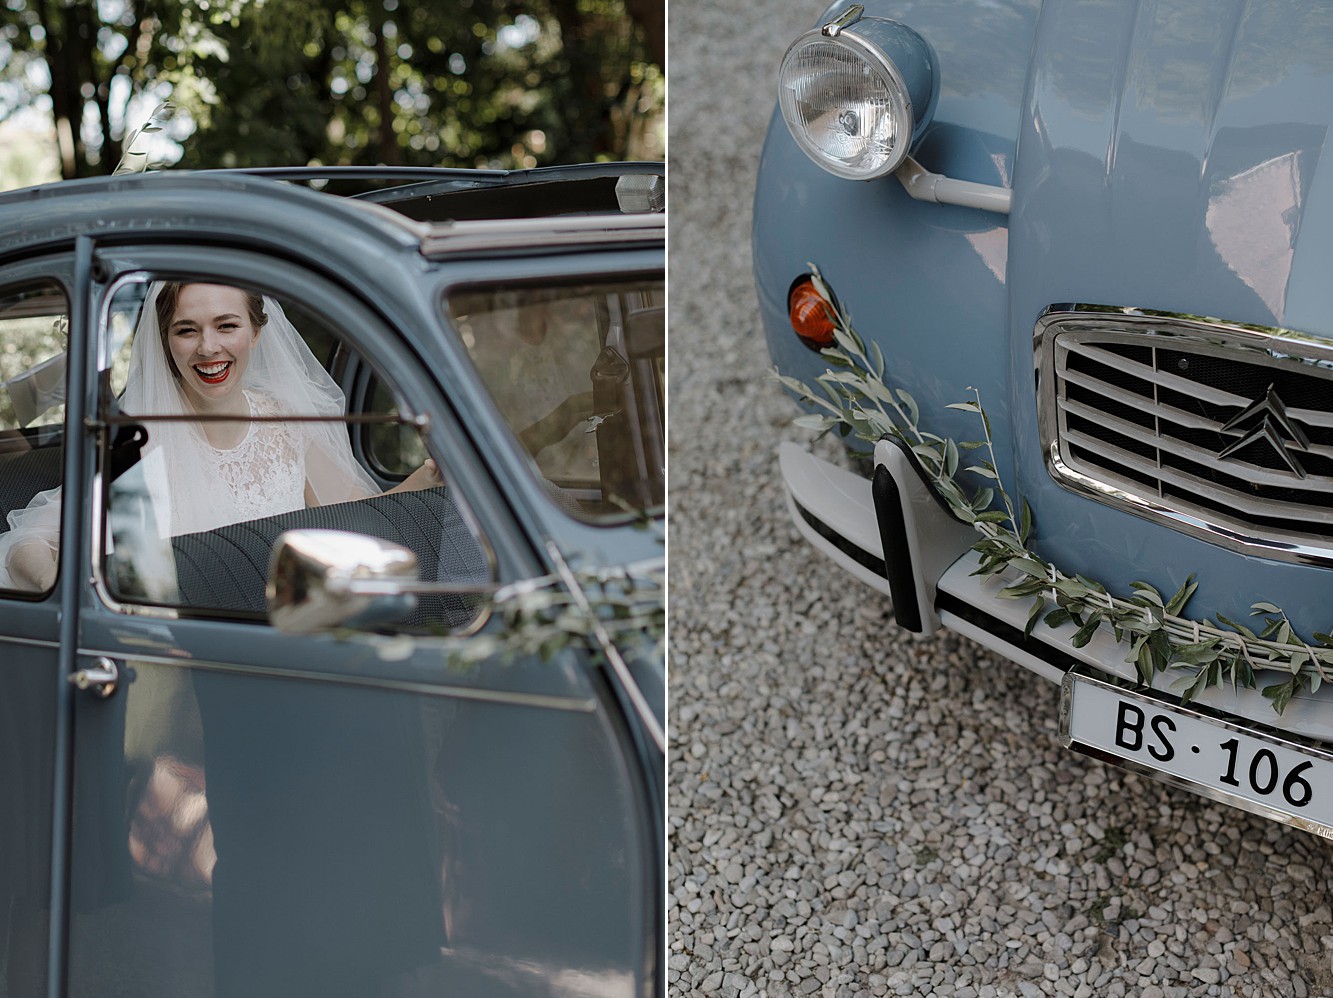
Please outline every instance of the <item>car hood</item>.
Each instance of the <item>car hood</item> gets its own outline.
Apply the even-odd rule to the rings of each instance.
[[[1047,473],[1032,372],[1034,323],[1043,310],[1056,303],[1080,303],[1200,315],[1333,337],[1327,262],[1333,254],[1333,155],[1324,155],[1333,107],[1333,11],[1317,3],[1216,4],[1195,0],[1160,0],[1135,4],[1054,0],[1043,5],[1037,21],[1014,167],[1007,281],[1013,462],[1019,492],[1031,499],[1038,523],[1059,524],[1036,547],[1067,569],[1098,576],[1119,591],[1144,576],[1174,588],[1193,572],[1203,580],[1193,610],[1246,613],[1253,598],[1237,593],[1238,556],[1212,544],[1182,545],[1172,530],[1070,494]],[[1276,599],[1302,617],[1315,614],[1311,585],[1326,574],[1246,557],[1253,593]]]
[[[1237,322],[1284,326],[1314,333],[1333,333],[1324,268],[1333,234],[1333,157],[1323,155],[1333,108],[1333,9],[1316,2],[1214,3],[1207,0],[1161,0],[1136,4],[1058,0],[1044,4],[1039,17],[1015,167],[1010,282],[1015,318],[1027,321],[1053,301],[1075,301],[1211,315]]]

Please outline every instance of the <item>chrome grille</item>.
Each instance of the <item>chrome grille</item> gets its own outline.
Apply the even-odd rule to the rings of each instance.
[[[1115,310],[1092,306],[1058,306],[1044,313],[1036,332],[1039,415],[1048,466],[1057,479],[1069,487],[1213,541],[1272,557],[1327,563],[1333,560],[1333,342],[1282,330],[1240,326],[1137,310]]]

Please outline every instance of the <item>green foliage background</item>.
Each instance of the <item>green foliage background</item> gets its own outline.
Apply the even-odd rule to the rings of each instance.
[[[181,111],[169,134],[182,145],[181,167],[331,164],[387,164],[511,168],[606,159],[661,158],[660,135],[665,86],[661,68],[662,5],[635,0],[453,0],[421,4],[400,0],[191,0],[0,0],[0,122],[29,106],[49,110],[56,123],[61,173],[67,178],[111,172],[121,157],[121,144],[155,102],[169,97]]]

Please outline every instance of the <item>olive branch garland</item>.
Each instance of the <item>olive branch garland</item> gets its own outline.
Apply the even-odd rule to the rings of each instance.
[[[624,565],[571,568],[558,548],[551,552],[559,571],[506,584],[487,597],[463,596],[464,601],[486,600],[500,625],[463,636],[440,629],[432,633],[443,640],[445,657],[454,667],[469,668],[494,657],[507,662],[534,655],[547,662],[565,647],[578,646],[604,656],[603,640],[613,643],[621,653],[650,660],[663,656],[666,630],[665,595],[665,558],[657,557]],[[408,634],[385,636],[346,631],[343,636],[369,641],[380,660],[393,661],[408,657],[416,647],[416,638]]]
[[[505,586],[492,605],[504,623],[500,629],[482,632],[460,640],[455,651],[459,664],[473,664],[495,655],[508,658],[535,654],[546,660],[562,649],[576,644],[598,650],[595,631],[599,629],[619,645],[623,641],[647,658],[660,657],[665,639],[665,562],[661,557],[624,566],[581,568]]]
[[[638,716],[649,739],[663,752],[666,747],[665,731],[634,675],[630,662],[651,663],[663,657],[665,637],[665,560],[659,557],[621,566],[573,568],[553,540],[546,547],[556,569],[554,573],[505,585],[493,594],[489,603],[502,626],[466,636],[442,634],[445,661],[459,670],[471,668],[491,658],[510,664],[521,657],[536,656],[547,662],[563,649],[575,647],[588,651],[594,661],[615,676],[625,704]],[[359,635],[373,646],[379,660],[394,661],[410,657],[417,643],[410,634],[391,635]]]
[[[1082,575],[1067,575],[1027,547],[1034,527],[1031,510],[1025,499],[1017,509],[998,476],[990,424],[977,388],[969,388],[975,399],[947,406],[979,415],[984,440],[961,443],[920,429],[918,404],[904,388],[891,389],[884,380],[885,362],[877,343],[866,344],[850,323],[816,266],[810,263],[812,279],[833,321],[835,345],[820,352],[831,366],[810,385],[774,371],[778,381],[818,411],[795,418],[795,424],[822,432],[834,429],[872,443],[889,434],[904,442],[919,461],[939,496],[959,519],[971,524],[980,536],[973,548],[981,558],[976,574],[988,578],[1008,573],[1010,583],[997,594],[1002,598],[1033,599],[1024,634],[1029,635],[1039,618],[1053,628],[1073,621],[1079,627],[1070,639],[1074,648],[1084,647],[1105,624],[1119,642],[1130,642],[1126,661],[1134,664],[1140,682],[1149,687],[1155,675],[1170,668],[1188,673],[1179,685],[1181,700],[1186,704],[1207,688],[1230,682],[1233,688],[1255,688],[1258,670],[1285,672],[1285,678],[1262,689],[1280,715],[1299,690],[1317,691],[1327,678],[1325,666],[1333,666],[1333,636],[1315,632],[1310,643],[1297,633],[1283,610],[1271,602],[1254,602],[1251,616],[1263,616],[1264,626],[1257,631],[1218,613],[1216,622],[1180,616],[1197,587],[1194,574],[1168,599],[1147,581],[1132,582],[1133,596],[1112,595],[1104,585]],[[995,483],[970,493],[957,480],[964,472]],[[979,461],[963,466],[963,452],[984,451]]]

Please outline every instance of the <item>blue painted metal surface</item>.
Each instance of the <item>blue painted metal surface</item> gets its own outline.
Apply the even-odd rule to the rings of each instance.
[[[291,637],[258,623],[204,616],[153,619],[106,602],[87,579],[91,501],[69,505],[62,588],[43,598],[0,596],[0,993],[81,995],[552,994],[561,975],[575,973],[600,994],[657,994],[661,989],[663,761],[604,673],[582,653],[565,652],[550,661],[494,659],[462,672],[425,636],[405,655],[380,656],[375,644],[327,636]],[[450,287],[661,274],[662,248],[428,261],[418,251],[420,232],[388,212],[247,176],[155,176],[84,182],[0,195],[0,286],[42,277],[74,292],[74,240],[93,237],[92,294],[72,312],[86,338],[110,283],[125,273],[177,271],[281,287],[318,309],[403,396],[431,417],[430,440],[494,551],[501,581],[546,573],[548,538],[583,563],[620,564],[661,554],[658,531],[635,524],[595,526],[574,521],[551,502],[446,321],[442,304]],[[108,701],[73,693],[63,674],[99,655],[124,665],[122,689]],[[93,469],[95,434],[74,432],[66,440],[70,466]],[[648,661],[635,672],[662,716],[664,668]],[[73,714],[71,739],[59,730],[61,712]],[[60,778],[65,757],[73,761],[68,791]],[[92,412],[96,385],[80,398]]]
[[[927,168],[959,179],[1011,186],[1015,197],[1010,218],[910,201],[893,178],[860,185],[836,179],[806,161],[777,119],[769,129],[755,201],[754,255],[760,307],[772,354],[782,370],[809,379],[825,367],[791,335],[785,316],[786,291],[811,260],[819,266],[862,334],[881,343],[892,382],[917,396],[924,426],[962,440],[977,439],[979,429],[966,415],[942,409],[976,385],[992,417],[1003,480],[1034,506],[1037,550],[1062,568],[1096,577],[1121,593],[1141,577],[1170,592],[1194,572],[1201,582],[1190,615],[1245,617],[1256,598],[1286,607],[1300,630],[1325,630],[1333,571],[1237,554],[1062,489],[1045,471],[1037,429],[1032,340],[1035,319],[1048,304],[1071,301],[1141,307],[1333,335],[1326,267],[1333,251],[1333,196],[1323,155],[1333,101],[1333,13],[1322,3],[1076,0],[1001,4],[954,0],[940,3],[870,3],[866,12],[904,21],[922,34],[940,56],[941,92],[935,118],[914,154]]]

